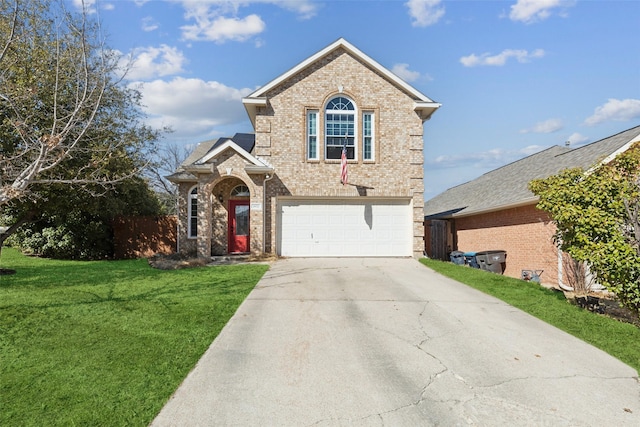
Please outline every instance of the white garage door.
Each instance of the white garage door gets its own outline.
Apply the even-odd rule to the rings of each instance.
[[[283,256],[298,257],[367,256],[412,256],[412,212],[410,200],[378,200],[369,201],[355,200],[284,200],[279,202],[278,230],[278,253]]]

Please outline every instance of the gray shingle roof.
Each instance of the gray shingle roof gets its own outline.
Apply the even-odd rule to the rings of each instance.
[[[446,218],[496,210],[502,207],[513,206],[520,204],[535,203],[536,196],[528,190],[528,184],[531,180],[551,176],[565,169],[574,167],[589,168],[615,152],[640,135],[640,125],[623,132],[578,148],[574,148],[555,146],[486,173],[475,180],[451,188],[427,201],[424,206],[425,217],[434,218]]]
[[[255,134],[251,133],[236,133],[233,137],[229,138],[225,137],[212,140],[204,141],[198,144],[191,154],[185,159],[175,172],[166,178],[174,182],[185,181],[195,181],[197,180],[196,176],[186,171],[185,168],[195,164],[207,154],[226,141],[230,140],[237,144],[238,146],[249,153],[252,153],[255,145]]]

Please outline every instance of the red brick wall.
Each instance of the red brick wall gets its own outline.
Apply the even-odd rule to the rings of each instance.
[[[558,284],[558,266],[557,251],[552,239],[555,228],[546,212],[536,209],[534,204],[500,211],[459,218],[455,219],[458,241],[458,251],[506,250],[507,256],[505,275],[512,277],[520,278],[522,270],[540,269],[545,271],[541,277],[543,283]]]
[[[149,257],[157,253],[168,254],[176,252],[177,232],[177,216],[150,216],[148,217],[119,217],[113,222],[114,244],[114,258],[119,259],[140,258]]]

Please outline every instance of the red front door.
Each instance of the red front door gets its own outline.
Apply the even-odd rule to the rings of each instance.
[[[229,217],[228,221],[229,227],[229,253],[249,252],[249,200],[229,200]]]

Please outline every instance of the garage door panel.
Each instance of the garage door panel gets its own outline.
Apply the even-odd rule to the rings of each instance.
[[[279,216],[278,253],[285,256],[410,256],[412,252],[412,212],[409,200],[390,199],[364,202],[341,200],[308,200],[284,201],[280,203]]]

